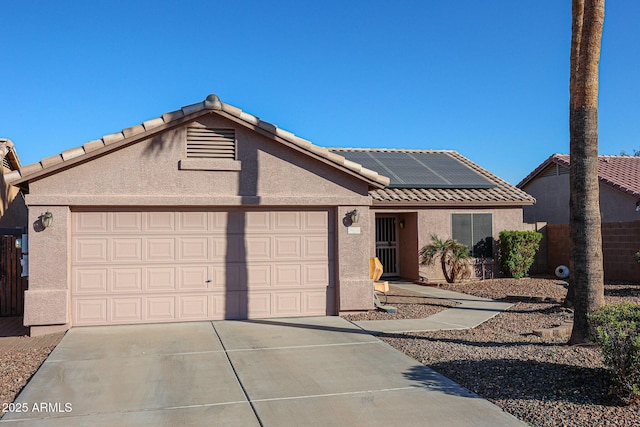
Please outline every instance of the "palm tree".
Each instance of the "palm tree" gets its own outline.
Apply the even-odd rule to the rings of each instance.
[[[442,270],[445,278],[448,283],[454,283],[457,278],[463,278],[468,272],[469,249],[466,245],[459,243],[453,239],[442,240],[436,236],[432,235],[432,243],[423,247],[419,252],[420,260],[421,264],[431,265],[435,264],[436,259],[440,259]]]
[[[572,32],[570,70],[570,273],[570,286],[565,304],[574,306],[574,324],[569,344],[585,343],[589,341],[589,330],[587,314],[604,304],[604,279],[602,253],[601,220],[599,204],[598,163],[598,70],[604,15],[604,0],[572,0]]]

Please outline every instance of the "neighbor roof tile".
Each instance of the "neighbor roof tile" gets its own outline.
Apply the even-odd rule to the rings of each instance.
[[[640,157],[636,156],[598,156],[598,170],[599,180],[611,186],[636,197],[640,198]],[[553,154],[517,185],[521,188],[530,181],[551,163],[555,163],[566,167],[570,167],[570,154]]]

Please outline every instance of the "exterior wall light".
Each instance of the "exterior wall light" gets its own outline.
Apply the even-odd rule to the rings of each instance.
[[[40,218],[43,228],[47,228],[51,226],[53,222],[53,216],[51,212],[47,211],[46,213],[42,214]]]
[[[351,218],[351,222],[354,223],[354,224],[359,222],[359,213],[357,209],[354,209],[354,210],[348,213],[347,215]]]
[[[636,210],[636,212],[640,212],[640,202],[639,200],[636,204],[635,212]]]

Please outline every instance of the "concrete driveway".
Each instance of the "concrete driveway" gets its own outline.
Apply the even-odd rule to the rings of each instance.
[[[178,426],[222,425],[227,426],[373,426],[377,425],[456,426],[515,426],[524,425],[510,415],[339,317],[202,322],[125,326],[75,328],[70,330],[18,397],[11,409],[0,422],[9,426]]]

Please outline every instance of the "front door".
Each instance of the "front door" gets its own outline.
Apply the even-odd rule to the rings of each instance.
[[[379,259],[383,266],[383,277],[398,276],[397,259],[397,244],[396,221],[396,217],[376,217],[376,257]]]

